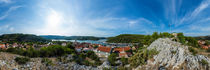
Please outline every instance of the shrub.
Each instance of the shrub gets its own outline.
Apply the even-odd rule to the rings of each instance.
[[[203,59],[199,62],[203,65],[208,65],[208,62],[205,60]]]
[[[58,45],[54,45],[47,47],[43,47],[40,49],[40,53],[41,55],[39,56],[44,57],[48,57],[59,56],[63,56],[63,55],[75,53],[75,50],[67,47],[65,47]]]
[[[113,66],[117,65],[116,64],[115,61],[116,63],[117,59],[116,57],[119,56],[115,53],[113,53],[109,55],[108,58],[109,63]]]
[[[209,49],[208,47],[207,52],[210,52],[210,48]]]
[[[4,52],[5,50],[4,49],[0,49],[0,52]]]
[[[137,67],[137,66],[146,64],[146,61],[151,58],[155,55],[159,53],[156,49],[153,49],[149,50],[141,50],[137,52],[139,53],[137,53],[133,56],[128,59],[129,63],[130,63],[131,67]]]
[[[150,51],[149,49],[147,54],[149,58],[152,58],[153,56],[158,54],[160,52],[155,49],[151,49]]]
[[[176,51],[171,51],[172,54],[176,54]]]
[[[16,57],[15,60],[18,64],[24,64],[28,62],[29,60],[30,62],[30,58],[24,57]]]
[[[43,58],[41,61],[42,63],[46,64],[46,66],[52,65],[53,63],[51,62],[53,61],[47,58]]]
[[[123,57],[119,60],[121,61],[123,66],[127,64],[128,64],[128,59],[124,57]]]
[[[88,65],[87,66],[91,65],[91,64],[88,60],[84,60],[84,65]]]
[[[111,70],[113,69],[109,68],[104,67],[103,70]]]
[[[190,47],[188,48],[190,52],[194,55],[195,55],[199,52],[197,50],[192,47]]]
[[[126,67],[120,66],[116,69],[119,70],[131,70],[133,69]]]
[[[34,49],[34,48],[31,47],[25,51],[22,55],[30,57],[39,57],[40,56],[40,52],[39,51]]]

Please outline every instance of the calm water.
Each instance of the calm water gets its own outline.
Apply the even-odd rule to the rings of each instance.
[[[106,46],[115,46],[122,47],[126,46],[130,46],[134,45],[131,43],[109,43],[105,42],[108,40],[106,39],[102,39],[100,40],[51,40],[54,41],[62,41],[73,42],[86,43],[96,44],[100,44]]]
[[[107,43],[106,44],[106,39],[102,39],[100,40],[51,40],[54,41],[61,41],[74,42],[85,43],[83,42],[87,43],[96,44],[106,45]]]

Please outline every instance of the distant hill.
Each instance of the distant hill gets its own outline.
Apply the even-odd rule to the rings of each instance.
[[[107,39],[105,37],[101,37],[87,36],[64,36],[50,35],[41,35],[41,37],[48,39],[59,39],[72,40],[94,40]]]
[[[52,35],[39,35],[42,37],[48,39],[66,39],[67,37],[68,36],[64,36]]]
[[[194,37],[198,40],[210,40],[210,35],[206,36],[202,36]]]
[[[113,37],[109,37],[107,40],[107,42],[114,43],[139,43],[143,40],[145,35],[131,34],[123,34]]]
[[[0,40],[4,41],[5,42],[43,42],[50,41],[50,40],[43,38],[42,37],[30,34],[4,34],[0,36]]]

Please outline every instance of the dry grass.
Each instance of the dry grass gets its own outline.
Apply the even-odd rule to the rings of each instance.
[[[201,49],[196,48],[196,49],[198,52],[198,54],[206,56],[210,58],[210,52],[205,51],[207,50]]]

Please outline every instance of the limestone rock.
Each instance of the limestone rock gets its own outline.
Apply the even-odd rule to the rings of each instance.
[[[181,43],[170,40],[172,39],[166,38],[160,38],[156,40],[146,49],[150,50],[151,49],[155,49],[160,52],[152,58],[155,59],[152,61],[148,60],[147,65],[137,67],[136,69],[148,69],[146,70],[155,69],[159,69],[159,68],[163,69],[165,68],[171,70],[183,70],[181,69],[188,70],[210,70],[210,59],[208,57],[201,55],[197,55],[195,56],[190,53],[188,49],[188,46],[182,45]],[[208,63],[208,64],[203,65],[201,60],[209,62]]]

